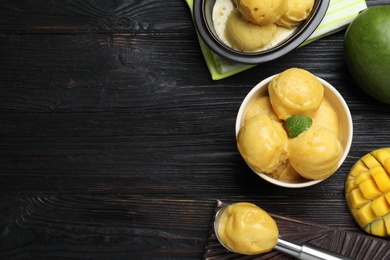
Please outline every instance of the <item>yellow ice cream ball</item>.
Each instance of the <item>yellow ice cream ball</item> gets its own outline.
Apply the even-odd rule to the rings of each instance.
[[[282,181],[294,183],[298,182],[302,182],[304,179],[291,165],[289,161],[287,159],[287,161],[283,163],[274,170],[270,175],[273,178]]]
[[[254,116],[258,115],[259,114],[265,114],[267,115],[273,120],[279,121],[279,119],[275,113],[270,102],[269,96],[261,96],[257,98],[256,98],[254,102],[250,105],[247,111],[245,112],[244,123]]]
[[[281,17],[277,22],[278,25],[291,29],[291,28],[296,26],[306,19],[307,19],[311,12],[314,5],[314,0],[287,0],[287,11]]]
[[[286,0],[235,0],[237,8],[244,18],[249,21],[256,24],[261,25],[275,24],[280,18],[287,10],[288,6]]]
[[[295,138],[291,139],[288,146],[289,158],[292,167],[304,178],[317,180],[326,178],[333,174],[337,170],[339,162],[343,152],[343,150],[339,140],[331,131],[326,128],[319,126],[312,126],[308,130],[300,134]]]
[[[274,170],[287,159],[287,152],[288,136],[281,123],[271,120],[269,116],[264,114],[260,114],[250,119],[240,130],[237,136],[237,147],[244,160],[256,171],[266,173],[270,173]]]
[[[255,51],[264,47],[272,41],[275,36],[277,28],[277,24],[270,24],[262,26],[244,20],[238,10],[234,9],[229,16],[227,20],[225,28],[225,32],[226,40],[230,43],[232,47],[242,51]]]
[[[327,99],[326,100],[325,96],[320,106],[311,116],[313,124],[327,128],[333,133],[335,134],[338,139],[340,139],[341,135],[340,128],[340,124],[339,119],[337,113]]]
[[[247,255],[259,254],[271,251],[277,243],[279,232],[277,225],[273,218],[265,211],[259,207],[251,203],[243,202],[239,202],[228,206],[224,211],[219,224],[218,235],[223,244],[235,252]]]
[[[274,77],[269,84],[268,91],[269,91],[270,101],[275,112],[281,120],[286,120],[290,117],[296,115],[307,115],[309,116],[320,107],[324,94],[324,87],[314,75],[306,70],[298,68],[293,68],[286,70]]]

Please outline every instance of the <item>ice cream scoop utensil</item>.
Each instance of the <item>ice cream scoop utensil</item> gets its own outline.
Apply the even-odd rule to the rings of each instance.
[[[274,249],[278,251],[294,257],[298,259],[307,260],[352,260],[352,259],[327,250],[307,243],[299,244],[295,242],[287,240],[283,238],[279,237],[277,243],[274,248]],[[226,207],[222,207],[215,215],[214,227],[215,233],[218,240],[221,244],[223,246],[230,251],[238,253],[224,245],[220,238],[218,233],[220,220]]]
[[[298,259],[309,260],[347,260],[352,259],[338,254],[316,246],[310,244],[304,243],[301,245],[297,244],[297,243],[286,240],[279,237],[278,241],[274,249],[278,251],[294,257]]]

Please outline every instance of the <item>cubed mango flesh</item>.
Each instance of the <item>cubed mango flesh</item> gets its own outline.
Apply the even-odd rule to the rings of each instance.
[[[345,185],[345,197],[351,214],[359,226],[366,232],[377,236],[390,237],[390,148],[380,148],[369,153],[364,156],[354,164],[349,173]]]

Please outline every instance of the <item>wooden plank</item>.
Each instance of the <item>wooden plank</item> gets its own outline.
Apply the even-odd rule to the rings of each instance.
[[[201,258],[204,251],[204,243],[212,208],[203,201],[143,198],[126,195],[105,195],[73,194],[57,196],[48,194],[42,195],[30,194],[26,196],[3,196],[0,202],[0,208],[2,209],[0,255],[0,259],[27,259],[31,258],[60,259],[88,258],[101,259],[132,259],[162,255],[167,258]]]
[[[101,32],[130,33],[136,32],[151,33],[158,31],[163,32],[184,32],[193,25],[187,4],[181,0],[172,1],[156,0],[128,1],[129,0],[111,1],[100,0],[74,1],[56,1],[38,0],[33,2],[25,1],[17,1],[7,0],[0,3],[0,32],[27,33],[83,33],[88,32],[97,33]]]

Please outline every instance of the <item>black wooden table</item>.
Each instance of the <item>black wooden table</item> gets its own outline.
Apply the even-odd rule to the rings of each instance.
[[[101,1],[85,0],[22,1],[6,0],[0,3],[0,259],[201,259],[204,254],[216,199],[254,202],[274,214],[361,233],[348,212],[342,192],[346,176],[357,159],[373,149],[389,145],[390,108],[366,96],[351,79],[343,59],[343,38],[345,30],[293,51],[281,58],[219,81],[212,80],[205,64],[188,8],[184,0]],[[291,67],[301,67],[328,81],[336,87],[348,103],[354,121],[354,135],[351,150],[345,162],[334,176],[316,186],[303,189],[279,188],[265,182],[249,170],[236,149],[234,127],[236,114],[241,102],[249,90],[260,80]],[[369,6],[390,2],[367,0]]]

